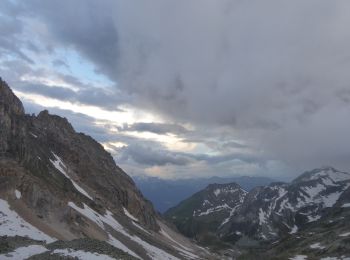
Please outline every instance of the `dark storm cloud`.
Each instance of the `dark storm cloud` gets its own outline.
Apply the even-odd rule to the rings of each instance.
[[[100,72],[106,74],[111,75],[115,74],[115,70],[119,62],[118,55],[119,50],[118,43],[118,37],[117,28],[112,20],[115,15],[113,5],[113,1],[106,0],[100,1],[88,0],[66,1],[48,1],[33,0],[26,1],[21,4],[30,15],[41,16],[44,22],[49,28],[52,35],[53,39],[70,47],[74,48],[94,62]]]
[[[345,30],[334,30],[347,21],[343,10],[350,7],[346,1],[340,1],[338,5],[328,1],[267,1],[263,3],[256,1],[245,3],[241,1],[223,1],[219,3],[210,1],[202,1],[199,6],[197,2],[179,1],[158,1],[144,2],[104,1],[97,3],[93,1],[55,1],[45,2],[33,0],[27,2],[28,8],[43,18],[59,41],[72,45],[89,58],[105,73],[129,91],[139,94],[142,101],[176,117],[256,128],[274,128],[284,122],[283,115],[292,116],[288,108],[292,101],[304,105],[304,95],[314,94],[313,101],[317,104],[325,105],[322,99],[324,94],[334,95],[333,90],[319,93],[318,89],[327,87],[338,73],[343,77],[347,77],[341,72],[336,71],[344,65],[344,59],[348,53],[346,46],[350,34]],[[324,58],[327,62],[320,63]]]
[[[65,62],[64,61],[59,59],[55,59],[52,63],[54,66],[59,67],[64,67],[68,69],[69,69],[69,65]]]
[[[191,157],[199,161],[204,161],[207,163],[212,165],[237,160],[247,163],[256,163],[263,164],[263,160],[256,155],[247,154],[239,153],[229,153],[231,154],[217,155],[216,156],[204,154],[196,155],[191,155]]]
[[[23,28],[22,23],[17,17],[17,12],[15,6],[5,0],[0,2],[0,58],[2,58],[6,55],[15,55],[22,60],[29,63],[34,63],[22,50],[23,45],[31,46],[31,42],[20,38]]]
[[[206,163],[208,165],[213,165],[230,162],[237,160],[247,163],[253,163],[264,164],[263,160],[254,155],[238,153],[223,155],[217,155],[195,154],[179,152],[170,151],[160,147],[155,148],[150,145],[145,144],[141,145],[136,143],[133,143],[118,150],[118,160],[123,161],[130,159],[140,164],[150,166],[163,166],[169,164],[182,166],[201,161]],[[140,139],[137,139],[138,143],[140,143]]]
[[[119,158],[122,162],[130,158],[136,162],[143,165],[152,166],[163,166],[168,164],[177,165],[182,165],[180,166],[186,165],[190,163],[190,159],[180,154],[164,150],[154,149],[140,145],[130,145],[126,147],[121,148],[121,152],[122,156]]]
[[[2,61],[0,60],[1,76],[8,81],[13,88],[14,89],[22,92],[36,94],[60,100],[87,105],[97,106],[104,109],[116,111],[121,111],[123,110],[117,107],[128,102],[128,97],[125,95],[121,95],[116,88],[110,87],[100,86],[84,83],[79,79],[73,76],[56,72],[55,74],[44,69],[38,69],[34,68],[20,60],[6,60]],[[61,80],[62,85],[46,85],[35,80],[36,77],[45,79],[50,77],[52,75]],[[34,77],[34,79],[25,81],[20,80],[24,75],[29,75]]]
[[[350,79],[350,33],[348,29],[350,4],[348,0],[330,1],[326,0],[264,1],[257,0],[249,1],[230,0],[216,1],[171,1],[157,0],[147,1],[77,0],[49,1],[30,0],[21,2],[22,16],[35,17],[46,26],[55,44],[73,48],[93,63],[98,71],[115,82],[123,93],[134,97],[133,105],[164,115],[169,120],[191,123],[199,128],[210,128],[215,135],[217,128],[223,126],[230,127],[234,136],[255,144],[257,150],[263,150],[268,157],[278,158],[297,167],[313,167],[323,164],[335,164],[350,170],[348,156],[350,152],[350,122],[348,118],[350,107],[348,91]],[[15,35],[20,28],[16,26],[16,20],[6,26],[9,35]],[[97,95],[91,98],[102,98]]]

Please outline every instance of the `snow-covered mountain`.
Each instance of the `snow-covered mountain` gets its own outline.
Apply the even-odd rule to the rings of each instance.
[[[269,178],[258,176],[243,176],[221,177],[199,178],[175,179],[161,179],[156,177],[132,176],[135,182],[146,198],[150,200],[158,211],[162,213],[178,204],[185,199],[189,197],[213,183],[221,184],[230,183],[238,183],[244,190],[249,191],[258,186],[267,185],[275,181]]]
[[[229,221],[219,228],[220,236],[227,237],[233,236],[233,240],[239,240],[242,235],[237,235],[237,230],[243,234],[253,231],[249,237],[256,240],[275,240],[287,233],[294,233],[307,224],[319,220],[324,215],[326,211],[336,205],[341,196],[350,186],[350,174],[338,171],[330,167],[326,167],[304,173],[296,179],[291,184],[275,183],[265,187],[260,187],[253,190],[247,195],[240,207],[236,209]],[[338,202],[337,206],[342,206]]]
[[[267,186],[258,187],[247,193],[243,191],[230,194],[224,193],[232,187],[241,190],[237,184],[230,184],[217,186],[211,185],[205,189],[166,212],[165,216],[176,225],[184,234],[197,239],[204,244],[226,245],[244,247],[253,247],[278,241],[288,235],[295,234],[299,231],[321,222],[331,214],[338,210],[345,211],[350,207],[350,174],[339,171],[331,167],[323,167],[303,174],[290,183],[273,183]],[[200,228],[183,231],[183,227],[188,223],[202,223],[197,225],[203,226],[210,223],[210,230]],[[216,201],[210,199],[210,204],[206,202],[207,198],[214,198],[217,194],[227,194]]]
[[[80,133],[76,133],[70,123],[64,118],[52,115],[45,111],[41,112],[38,116],[26,115],[21,102],[13,93],[6,83],[0,79],[0,259],[24,259],[30,257],[34,259],[51,259],[75,257],[82,259],[211,259],[215,257],[171,229],[155,211],[151,203],[147,201],[136,187],[132,179],[117,166],[110,154],[105,151],[102,146],[90,137]]]
[[[238,184],[233,183],[229,184],[213,184],[209,185],[203,190],[195,194],[182,202],[177,206],[168,210],[165,214],[165,217],[172,221],[183,234],[190,237],[195,237],[200,241],[207,239],[209,234],[214,233],[222,223],[229,220],[231,215],[231,212],[242,204],[247,192],[241,188]]]

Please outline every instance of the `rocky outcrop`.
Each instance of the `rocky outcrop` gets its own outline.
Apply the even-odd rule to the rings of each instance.
[[[14,95],[12,91],[6,83],[0,77],[0,155],[2,155],[8,151],[12,148],[10,143],[9,143],[12,137],[18,137],[21,131],[20,126],[20,120],[24,114],[24,109],[22,104],[20,100]]]

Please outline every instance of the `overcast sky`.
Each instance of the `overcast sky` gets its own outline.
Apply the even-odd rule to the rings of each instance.
[[[28,113],[36,113],[43,109],[67,117],[76,129],[95,137],[113,155],[117,163],[130,175],[155,176],[166,178],[180,178],[214,176],[251,175],[267,176],[279,179],[289,179],[303,171],[326,165],[350,172],[350,1],[346,0],[264,0],[217,0],[131,0],[51,0],[0,0],[0,76],[9,83],[24,103]]]

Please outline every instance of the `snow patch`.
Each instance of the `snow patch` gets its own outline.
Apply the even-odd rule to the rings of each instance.
[[[31,132],[30,133],[34,138],[38,138],[38,136]]]
[[[339,171],[334,172],[331,170],[329,169],[318,172],[311,177],[311,180],[313,180],[317,179],[321,177],[325,177],[329,178],[334,182],[339,182],[343,181],[350,180],[350,174],[342,172],[337,172]]]
[[[288,191],[287,191],[283,188],[279,188],[278,191],[278,196],[274,201],[274,203],[272,207],[273,210],[276,211],[276,206],[278,201],[288,193]]]
[[[341,196],[342,192],[335,192],[331,194],[327,196],[326,195],[323,199],[323,202],[325,207],[331,207],[336,203],[340,196]]]
[[[160,233],[165,237],[169,239],[171,241],[178,245],[178,246],[173,245],[174,248],[179,251],[179,253],[187,258],[192,259],[198,259],[198,257],[192,253],[192,250],[178,242],[169,235],[165,230],[161,229],[159,233]],[[178,247],[179,246],[181,247]]]
[[[306,260],[307,258],[307,256],[305,255],[297,255],[291,258],[288,259],[292,260]]]
[[[321,184],[317,184],[316,186],[307,187],[303,187],[302,189],[306,194],[307,192],[307,194],[309,198],[313,198],[317,196],[320,192],[324,191],[326,188],[325,186]]]
[[[187,258],[185,259],[199,259],[198,256],[195,255],[187,251],[183,250],[183,249],[176,246],[172,246],[183,256]]]
[[[133,256],[139,259],[141,259],[141,258],[127,247],[122,243],[118,240],[109,234],[108,233],[108,238],[107,243],[108,243],[113,246]]]
[[[203,204],[201,205],[203,206],[207,205],[211,205],[211,204],[208,200],[204,200]]]
[[[64,176],[70,180],[75,188],[82,194],[91,200],[93,200],[93,198],[81,187],[68,175],[65,169],[67,169],[66,165],[63,162],[61,158],[54,153],[52,151],[53,156],[55,157],[55,161],[54,161],[50,159],[50,161],[58,171],[60,171]]]
[[[289,233],[289,234],[293,234],[297,233],[298,229],[299,228],[295,225],[294,225],[290,232]]]
[[[148,243],[136,236],[132,236],[128,234],[122,233],[127,236],[131,239],[139,244],[147,251],[149,256],[153,259],[159,259],[176,260],[180,260],[180,259]]]
[[[226,224],[227,223],[228,223],[231,218],[236,210],[240,205],[236,205],[235,207],[231,209],[229,217],[226,218],[219,227],[219,228]]]
[[[134,235],[130,235],[118,221],[114,219],[113,214],[107,210],[105,215],[101,215],[89,207],[85,203],[83,209],[76,206],[72,201],[67,204],[74,209],[94,222],[104,230],[104,224],[108,225],[116,231],[121,233],[140,245],[147,251],[149,256],[153,259],[162,259],[177,260],[179,259],[158,248],[144,241],[138,237]]]
[[[12,237],[18,235],[16,236],[28,237],[32,239],[37,240],[45,241],[49,243],[56,241],[27,222],[16,213],[15,211],[11,210],[9,205],[7,201],[0,199],[0,236],[8,236]]]
[[[322,245],[318,242],[319,243],[315,243],[311,245],[310,246],[311,249],[325,249],[325,247],[324,246],[320,246]]]
[[[144,232],[151,235],[152,234],[137,223],[133,221],[132,220],[132,224]]]
[[[315,216],[310,216],[309,214],[308,218],[308,222],[313,222],[318,220],[322,217],[317,215]]]
[[[218,196],[221,192],[221,190],[219,189],[218,189],[214,190],[215,197],[216,196]]]
[[[81,260],[111,260],[115,259],[107,255],[89,252],[84,251],[80,250],[66,249],[55,249],[52,254],[57,254],[62,256],[66,256],[80,259]]]
[[[124,213],[126,216],[135,221],[138,222],[138,219],[136,218],[131,214],[130,213],[127,209],[123,207]]]
[[[350,203],[346,203],[342,205],[342,208],[346,208],[350,207]]]
[[[16,189],[15,191],[15,195],[17,199],[21,199],[22,195],[21,192]]]
[[[290,209],[293,213],[295,210],[291,205],[289,202],[289,199],[287,198],[285,198],[280,204],[280,209],[279,207],[278,213],[280,213],[285,209]]]
[[[261,225],[265,223],[266,223],[267,220],[266,215],[266,214],[262,209],[261,207],[259,210],[259,224]]]
[[[231,207],[229,207],[225,202],[225,204],[217,206],[217,207],[210,208],[205,211],[206,212],[202,212],[198,214],[196,215],[198,216],[202,216],[206,215],[219,211],[226,209],[231,209]]]
[[[40,254],[45,252],[49,250],[40,245],[29,245],[31,246],[24,247],[20,247],[15,250],[15,251],[8,253],[0,255],[0,259],[2,260],[11,259],[26,259],[32,256]]]
[[[95,223],[104,230],[104,223],[110,226],[115,230],[120,233],[123,229],[123,227],[112,217],[112,213],[108,211],[106,215],[104,216],[98,213],[85,204],[83,204],[83,208],[80,208],[72,202],[69,202],[68,205],[75,210],[89,219]],[[109,239],[107,242],[115,247],[136,257],[139,258],[135,253],[130,250],[123,244],[119,241],[109,234]]]
[[[343,237],[350,236],[350,232],[345,233],[341,234],[338,236]]]
[[[187,247],[183,246],[182,244],[178,242],[169,235],[165,230],[162,229],[158,232],[160,233],[167,238],[180,246],[188,251],[193,251]]]

